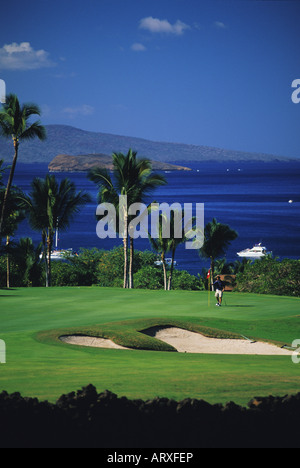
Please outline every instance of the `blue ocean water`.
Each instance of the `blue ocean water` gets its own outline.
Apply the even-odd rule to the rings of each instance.
[[[192,172],[176,172],[164,173],[169,185],[157,189],[150,201],[173,203],[205,203],[205,224],[215,217],[217,221],[227,224],[238,232],[239,237],[233,242],[227,252],[227,261],[234,261],[238,259],[237,252],[261,242],[277,257],[300,259],[300,162],[246,163],[241,162],[233,163],[182,163],[192,168]],[[56,173],[57,180],[67,177],[75,183],[77,188],[89,192],[93,201],[85,207],[73,221],[68,231],[59,233],[59,249],[73,248],[76,252],[81,248],[98,248],[109,249],[116,245],[122,245],[122,239],[110,239],[102,240],[97,237],[95,213],[97,204],[97,187],[87,179],[85,173]],[[29,165],[18,164],[14,182],[26,192],[30,192],[30,183],[34,177],[44,177],[48,171],[47,166],[39,164]],[[180,245],[176,257],[178,267],[196,275],[201,272],[202,268],[208,266],[208,262],[200,257],[197,251],[187,250]],[[40,241],[40,234],[32,231],[25,220],[20,226],[15,239],[29,235],[36,242]],[[149,241],[144,239],[136,239],[136,249],[141,250],[150,249]]]

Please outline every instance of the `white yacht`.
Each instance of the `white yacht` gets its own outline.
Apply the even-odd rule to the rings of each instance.
[[[257,244],[252,248],[251,249],[249,248],[237,253],[237,255],[240,257],[253,258],[261,258],[266,256],[267,255],[273,253],[266,250],[268,249],[262,245],[260,242],[259,244]]]

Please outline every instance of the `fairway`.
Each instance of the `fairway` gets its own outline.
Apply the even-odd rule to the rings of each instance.
[[[244,405],[254,396],[281,395],[300,392],[300,364],[293,364],[291,357],[279,356],[218,355],[190,354],[162,351],[127,350],[88,348],[65,344],[53,338],[55,330],[84,329],[115,330],[119,336],[126,336],[129,324],[180,321],[188,322],[193,327],[205,327],[223,333],[242,335],[252,339],[290,345],[294,340],[300,339],[299,298],[230,293],[226,295],[226,306],[216,308],[212,299],[209,307],[206,292],[129,290],[93,287],[89,288],[35,288],[0,290],[0,338],[6,342],[6,364],[0,364],[0,389],[54,402],[62,394],[76,390],[91,383],[101,392],[107,389],[120,396],[147,399],[157,396],[181,400],[188,397],[202,399],[212,403],[224,403],[231,400]]]

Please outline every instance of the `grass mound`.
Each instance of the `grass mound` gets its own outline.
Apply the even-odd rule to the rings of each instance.
[[[116,322],[86,327],[74,327],[62,329],[44,331],[37,333],[36,337],[38,341],[48,343],[54,342],[59,343],[61,336],[85,336],[108,339],[121,346],[132,349],[141,350],[176,352],[174,347],[162,341],[144,333],[144,331],[158,327],[175,327],[201,334],[207,337],[213,338],[230,339],[241,339],[240,335],[196,324],[181,320],[176,320],[161,318],[146,319]]]

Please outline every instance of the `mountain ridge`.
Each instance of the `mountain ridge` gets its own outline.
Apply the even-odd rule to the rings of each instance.
[[[120,152],[127,153],[130,148],[138,152],[138,157],[146,157],[153,160],[164,162],[223,161],[292,161],[300,159],[263,153],[256,153],[225,149],[201,145],[192,145],[180,143],[173,143],[154,141],[136,137],[131,137],[98,132],[93,132],[66,125],[53,124],[45,126],[47,131],[47,139],[44,143],[37,140],[32,140],[20,142],[20,161],[26,164],[33,163],[45,163],[49,164],[57,155],[66,154],[74,156],[100,154],[111,154],[114,152]],[[11,141],[0,138],[0,159],[4,159],[7,162],[11,161],[13,153],[13,149]]]

